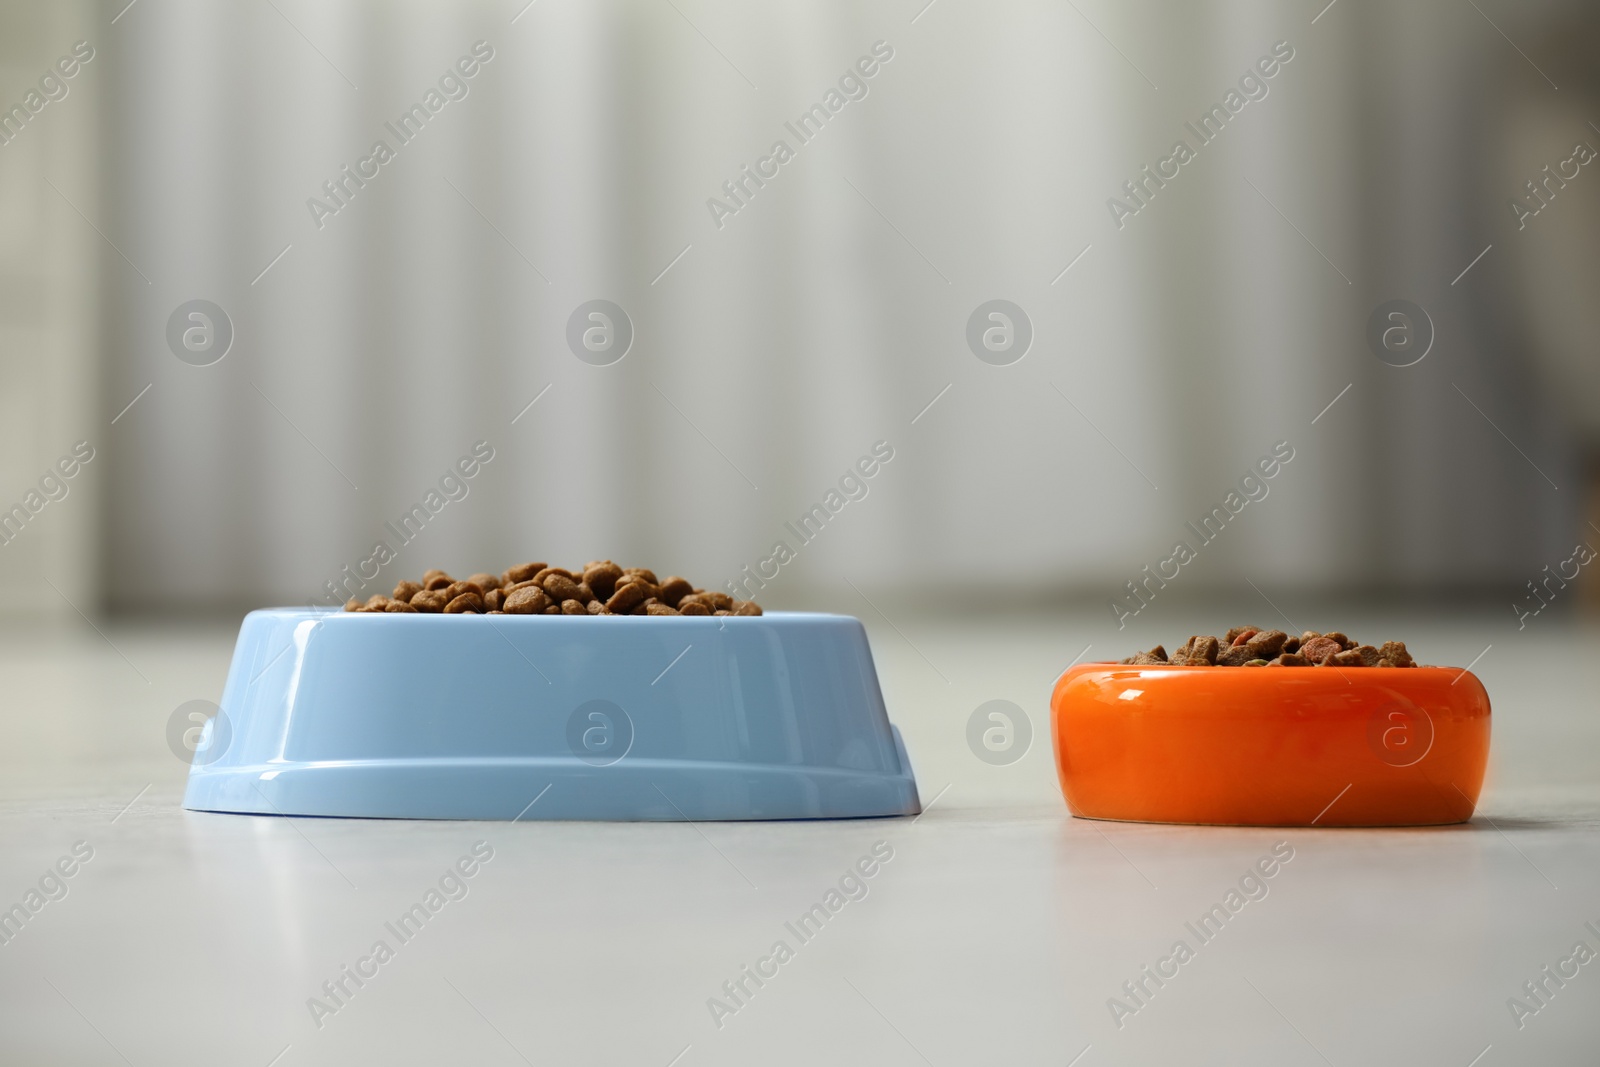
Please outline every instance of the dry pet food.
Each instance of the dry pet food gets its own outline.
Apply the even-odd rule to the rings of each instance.
[[[661,580],[648,568],[624,568],[607,559],[573,570],[532,562],[515,565],[501,574],[476,573],[459,580],[440,570],[428,570],[419,581],[401,580],[391,596],[375,595],[364,602],[353,598],[344,605],[347,612],[478,614],[760,616],[763,610],[752,601],[736,599],[725,593],[708,591],[674,575]]]
[[[1386,642],[1380,646],[1360,644],[1341,632],[1318,633],[1310,630],[1295,638],[1280,630],[1261,630],[1255,626],[1231,628],[1223,638],[1201,635],[1192,636],[1170,656],[1160,644],[1147,652],[1141,652],[1119,661],[1124,664],[1143,665],[1282,667],[1332,666],[1337,667],[1417,667],[1403,642]]]

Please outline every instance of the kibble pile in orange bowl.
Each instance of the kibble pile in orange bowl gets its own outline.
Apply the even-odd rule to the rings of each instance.
[[[1137,653],[1120,661],[1124,665],[1283,667],[1330,666],[1337,667],[1390,667],[1413,668],[1417,666],[1403,642],[1389,641],[1380,646],[1361,644],[1339,631],[1323,633],[1308,630],[1296,638],[1280,630],[1264,630],[1251,626],[1231,628],[1222,639],[1206,635],[1192,636],[1169,657],[1163,646],[1158,645],[1149,651]]]

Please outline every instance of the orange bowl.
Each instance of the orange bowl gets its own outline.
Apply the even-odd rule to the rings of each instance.
[[[1053,739],[1060,785],[1071,814],[1087,819],[1234,825],[1396,826],[1460,823],[1471,818],[1482,783],[1489,749],[1491,703],[1477,677],[1458,668],[1200,667],[1082,664],[1061,675],[1051,696]]]

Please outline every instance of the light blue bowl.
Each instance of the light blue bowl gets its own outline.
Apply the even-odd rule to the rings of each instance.
[[[915,781],[899,732],[888,720],[864,629],[854,617],[778,612],[756,617],[595,617],[346,613],[296,609],[255,610],[244,619],[218,714],[207,726],[191,767],[184,805],[193,810],[263,814],[449,819],[700,820],[796,819],[911,815],[921,811]]]

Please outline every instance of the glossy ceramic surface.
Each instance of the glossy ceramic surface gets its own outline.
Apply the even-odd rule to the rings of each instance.
[[[1490,704],[1483,686],[1472,673],[1455,668],[1287,668],[1135,666],[1084,663],[1059,678],[1051,702],[1057,773],[1070,811],[1079,817],[1134,821],[1254,825],[1378,826],[1457,823],[1470,819],[1481,787],[1489,750]]]

